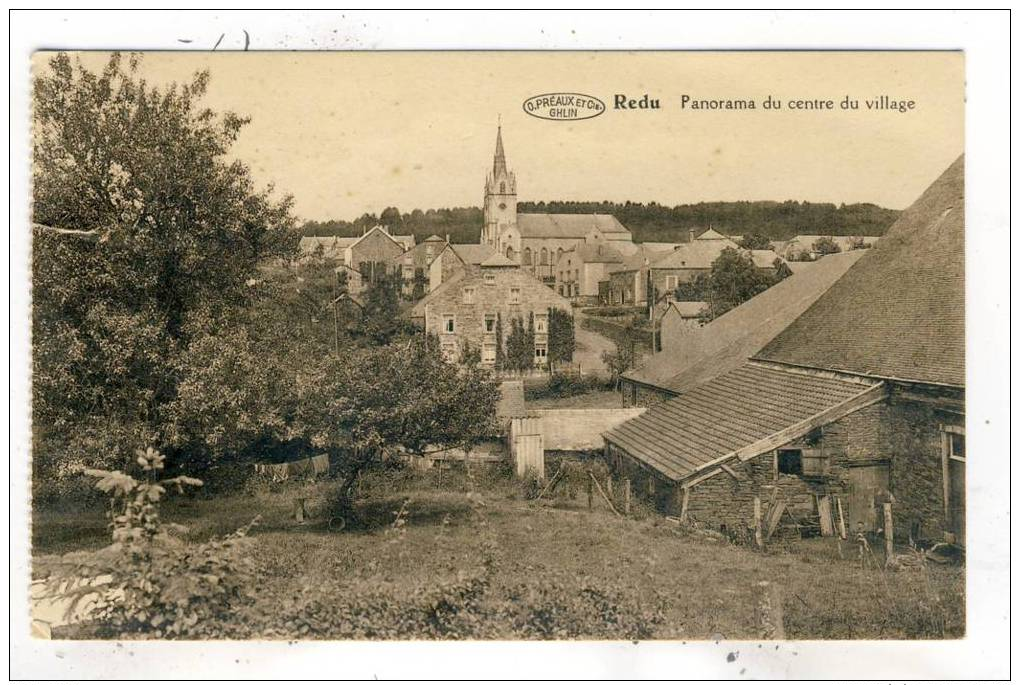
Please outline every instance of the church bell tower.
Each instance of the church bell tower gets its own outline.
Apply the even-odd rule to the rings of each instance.
[[[503,145],[500,125],[497,130],[496,146],[492,171],[486,177],[483,208],[484,222],[481,242],[498,248],[500,235],[504,227],[516,225],[517,210],[516,176],[508,170]]]

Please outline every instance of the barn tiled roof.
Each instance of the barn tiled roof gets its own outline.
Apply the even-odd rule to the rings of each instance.
[[[684,479],[717,460],[772,436],[847,402],[879,385],[808,374],[797,371],[750,362],[684,394],[649,408],[645,413],[606,432],[604,438],[675,482]]]
[[[597,214],[561,214],[539,213],[518,213],[517,218],[517,228],[523,238],[583,238],[594,229],[598,228],[602,233],[630,233],[613,215]]]
[[[810,264],[810,268],[794,274],[700,328],[685,335],[683,344],[678,349],[660,352],[646,358],[640,366],[625,373],[624,378],[678,393],[740,366],[794,321],[843,275],[866,252],[855,251],[830,255]]]
[[[903,213],[883,237],[847,273],[807,311],[756,355],[761,359],[872,376],[962,387],[965,383],[964,266],[964,163],[962,155]]]

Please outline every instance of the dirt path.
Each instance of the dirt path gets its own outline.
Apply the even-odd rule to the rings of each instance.
[[[588,374],[592,373],[607,374],[607,369],[602,359],[602,353],[606,351],[611,352],[615,350],[615,343],[608,338],[584,327],[583,323],[586,316],[579,311],[575,315],[575,352],[573,362],[575,366],[580,364],[582,373]]]

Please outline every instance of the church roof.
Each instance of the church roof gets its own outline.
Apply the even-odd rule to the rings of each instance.
[[[770,361],[885,378],[963,387],[965,383],[964,248],[964,159],[962,155],[901,215],[885,234],[853,267],[806,312],[762,349],[756,358]]]
[[[517,213],[517,228],[522,238],[583,238],[595,228],[604,233],[631,233],[614,216],[605,214],[561,214],[539,213]]]

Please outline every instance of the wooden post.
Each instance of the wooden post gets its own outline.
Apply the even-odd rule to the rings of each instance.
[[[782,600],[779,587],[772,584],[767,581],[759,581],[752,587],[755,597],[755,621],[759,638],[769,640],[780,640],[785,639],[785,633]]]
[[[845,523],[842,505],[841,501],[839,497],[835,497],[837,505],[838,521],[838,527],[839,537],[844,540],[847,539],[847,531]]]
[[[590,478],[587,483],[587,505],[589,510],[591,510],[593,506],[593,486],[592,481]]]
[[[686,487],[682,487],[682,499],[680,517],[681,524],[687,524],[690,489],[691,488]]]
[[[305,508],[305,498],[299,497],[294,498],[294,517],[296,522],[300,524],[304,522]]]
[[[893,558],[894,550],[894,534],[893,527],[892,506],[890,502],[883,503],[884,523],[885,552],[887,561]]]
[[[613,490],[613,479],[612,474],[608,474],[606,478],[606,493],[609,498],[612,499],[614,495]]]
[[[631,482],[629,478],[625,478],[623,481],[624,503],[624,514],[629,516],[631,508]]]
[[[762,524],[761,517],[761,501],[759,496],[754,496],[753,501],[754,531],[754,537],[755,543],[758,548],[762,548],[763,546]]]

